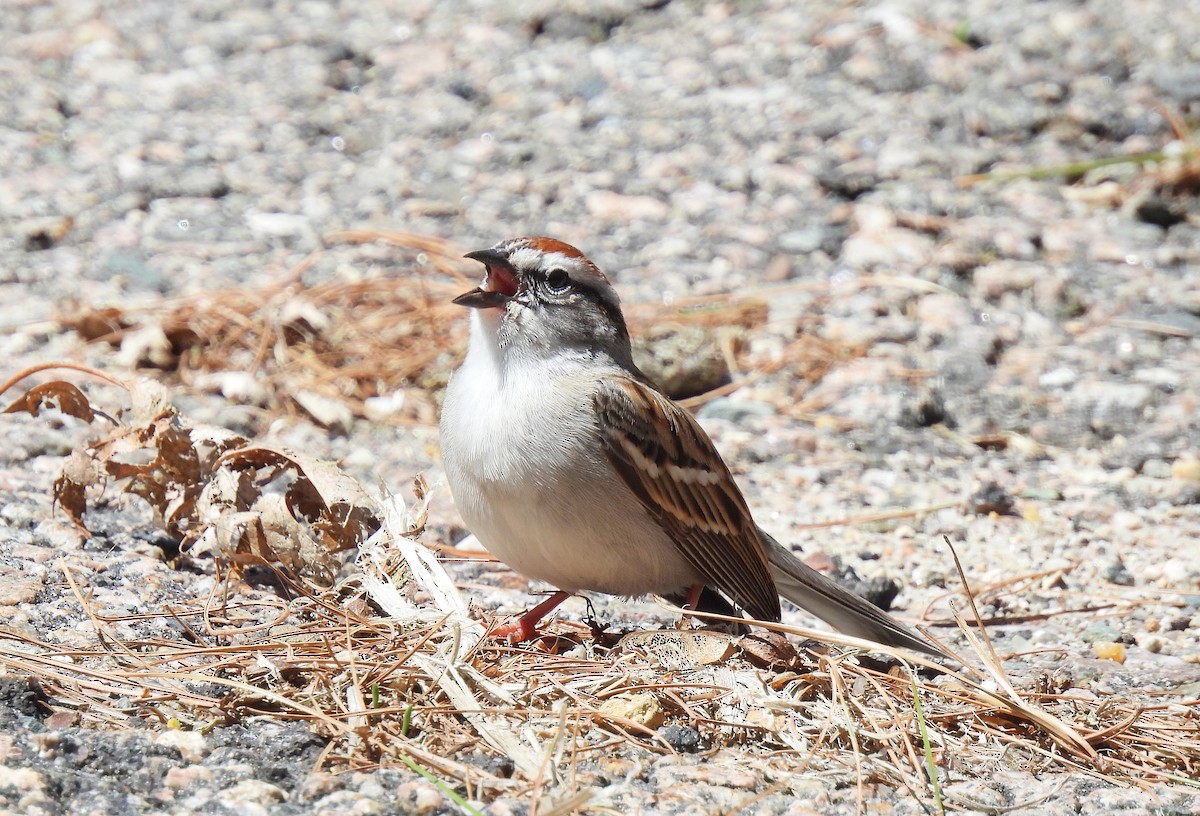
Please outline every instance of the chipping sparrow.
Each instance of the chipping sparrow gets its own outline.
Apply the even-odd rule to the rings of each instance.
[[[718,590],[755,618],[779,621],[779,594],[845,633],[878,642],[938,654],[936,647],[873,605],[805,565],[755,524],[740,490],[707,434],[690,414],[659,391],[635,366],[617,293],[602,272],[576,248],[548,237],[518,238],[466,255],[487,267],[483,284],[453,301],[472,309],[468,353],[447,388],[440,426],[442,454],[449,485],[463,520],[490,552],[519,573],[553,584],[559,591],[499,632],[513,640],[532,638],[538,621],[571,594],[586,589],[621,596],[687,596],[694,609],[703,589],[710,606]]]

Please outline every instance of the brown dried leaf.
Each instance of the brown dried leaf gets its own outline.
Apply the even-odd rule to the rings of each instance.
[[[228,452],[243,447],[248,441],[244,436],[223,427],[210,425],[196,425],[189,430],[193,448],[198,458],[201,472],[212,475],[216,472],[218,460]]]
[[[184,546],[186,550],[192,556],[208,555],[214,558],[233,563],[262,563],[262,556],[250,558],[244,557],[256,551],[255,542],[262,540],[261,517],[259,513],[247,510],[238,512],[227,510],[209,518],[201,533]],[[203,498],[199,504],[204,505]]]
[[[304,524],[295,518],[285,498],[277,494],[265,494],[255,502],[254,509],[259,516],[264,538],[257,544],[255,554],[260,555],[269,562],[278,562],[295,574],[311,578],[322,585],[331,583],[337,568],[337,561],[333,556],[335,551],[326,548],[316,541]]]
[[[338,565],[334,554],[315,541],[305,526],[291,515],[282,496],[275,494],[259,495],[250,510],[228,513],[216,519],[188,549],[192,555],[207,554],[238,565],[263,564],[277,564],[296,576],[308,578],[321,585],[332,584]]]
[[[67,461],[63,474],[56,483],[56,496],[77,525],[86,509],[86,487],[99,481],[105,476],[123,482],[121,489],[146,500],[159,515],[169,533],[182,538],[194,530],[197,523],[196,500],[212,476],[214,468],[221,455],[246,443],[245,438],[225,429],[206,426],[191,428],[170,403],[166,390],[156,383],[142,380],[129,389],[133,399],[131,426],[116,428],[84,450],[75,452]]]
[[[62,473],[53,486],[55,500],[63,509],[77,526],[86,530],[83,518],[87,508],[86,495],[86,488],[101,479],[101,472],[92,458],[85,450],[75,450],[67,457]]]
[[[647,658],[666,668],[679,670],[717,663],[726,659],[732,653],[735,637],[727,633],[705,630],[656,630],[629,633],[621,639],[619,646],[636,650],[645,654]]]
[[[198,453],[195,449],[190,430],[178,425],[172,425],[162,429],[157,437],[156,444],[158,455],[157,461],[167,472],[174,481],[190,484],[200,481],[204,475],[201,470]]]
[[[319,460],[287,449],[267,446],[250,446],[225,455],[222,463],[232,467],[272,468],[277,471],[294,470],[297,477],[286,492],[287,507],[294,517],[307,522],[323,535],[326,545],[335,551],[357,546],[379,527],[377,503],[357,481],[339,469],[336,464]]]
[[[119,342],[120,332],[131,325],[126,319],[122,310],[114,307],[98,309],[88,309],[59,318],[60,324],[65,328],[76,331],[85,341],[90,342],[102,339],[115,345]]]
[[[297,576],[308,577],[320,584],[329,585],[338,566],[332,552],[316,542],[305,525],[292,516],[283,496],[278,494],[259,494],[252,482],[251,471],[221,470],[198,501],[199,512],[207,522],[201,535],[186,548],[191,555],[206,554],[236,564],[278,564]],[[248,499],[251,509],[235,510]]]
[[[245,440],[232,434],[215,448],[208,444],[212,435],[200,434],[207,444],[203,458],[195,443],[196,431],[188,428],[172,414],[161,414],[150,426],[110,436],[109,440],[95,448],[95,456],[110,476],[117,479],[129,479],[124,491],[142,497],[155,509],[172,535],[183,536],[194,525],[196,500],[211,476],[211,469],[219,450]],[[144,457],[151,449],[155,457],[147,463],[132,462],[114,457],[120,455],[136,454]]]
[[[198,508],[198,514],[201,522],[212,523],[223,515],[247,509],[251,506],[259,494],[259,490],[254,484],[252,471],[248,470],[240,471],[227,468],[218,468],[202,492]]]
[[[87,509],[87,488],[108,478],[121,483],[121,490],[147,500],[169,533],[183,539],[192,554],[208,553],[236,564],[269,562],[280,564],[295,575],[328,584],[339,566],[333,554],[357,546],[379,528],[379,507],[361,485],[334,465],[284,449],[262,446],[245,447],[247,439],[228,430],[212,426],[192,427],[171,404],[164,387],[144,380],[131,387],[133,424],[118,428],[68,458],[55,487],[55,498],[80,528]],[[84,396],[68,383],[53,383],[31,391],[11,409],[35,412],[53,400],[80,414],[90,409]]]
[[[217,469],[198,496],[194,514],[203,529],[188,549],[194,554],[209,552],[232,561],[255,560],[280,564],[294,573],[325,584],[332,580],[338,566],[333,554],[357,546],[379,527],[377,504],[356,481],[332,464],[284,449],[265,446],[253,446],[231,450],[218,460]],[[267,492],[261,487],[288,473],[292,479],[283,493]]]
[[[775,671],[794,670],[800,667],[799,655],[795,648],[782,633],[765,630],[752,632],[737,641],[743,653],[754,665]]]
[[[86,396],[74,385],[65,381],[51,381],[32,388],[6,408],[3,413],[27,412],[37,417],[42,409],[56,408],[65,414],[90,422],[94,419],[95,414]]]

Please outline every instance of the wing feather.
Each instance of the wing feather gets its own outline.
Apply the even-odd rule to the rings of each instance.
[[[601,445],[613,466],[652,517],[661,525],[686,559],[717,588],[758,619],[780,620],[779,599],[764,545],[740,490],[707,434],[690,414],[647,384],[630,379],[606,382],[594,396]]]

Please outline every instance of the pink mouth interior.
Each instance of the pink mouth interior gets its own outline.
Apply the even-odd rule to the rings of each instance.
[[[515,296],[517,292],[517,282],[514,276],[506,269],[500,266],[488,267],[488,276],[486,286],[488,290],[499,292],[509,297]]]

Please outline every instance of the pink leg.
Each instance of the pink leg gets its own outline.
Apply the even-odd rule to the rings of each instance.
[[[556,591],[555,593],[516,619],[505,623],[493,629],[493,635],[514,644],[524,642],[534,638],[537,634],[536,626],[541,620],[569,597],[570,593],[563,591]]]
[[[698,605],[700,597],[703,591],[704,585],[700,584],[694,584],[690,589],[688,594],[685,608],[694,611]]]

